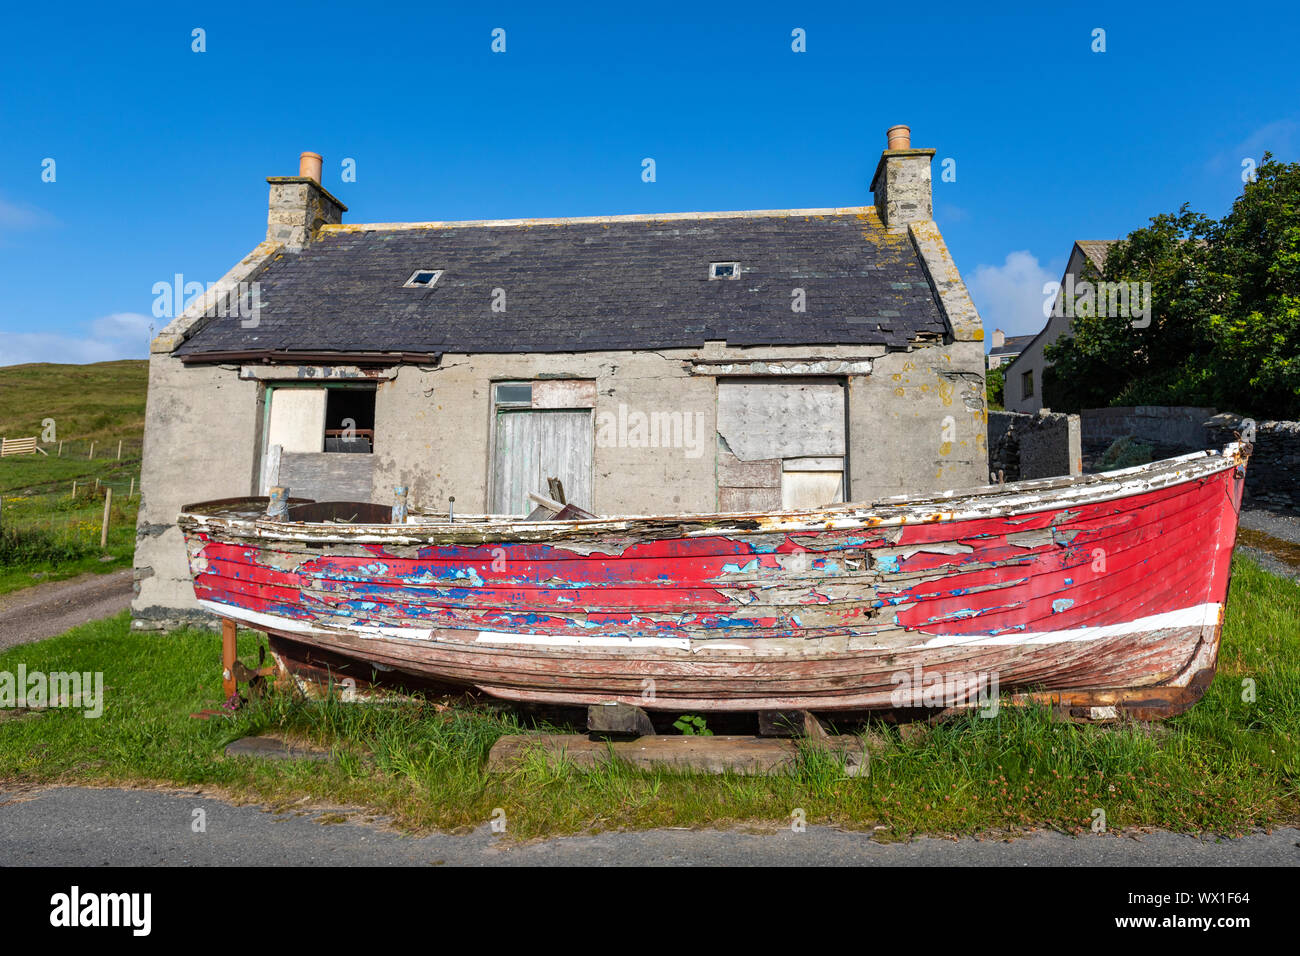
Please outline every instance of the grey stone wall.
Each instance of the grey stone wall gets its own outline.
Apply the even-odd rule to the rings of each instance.
[[[1300,421],[1265,421],[1257,424],[1254,450],[1247,466],[1246,483],[1246,504],[1300,512]],[[1240,430],[1242,417],[1227,412],[1212,417],[1204,423],[1205,433],[1204,447],[1221,447],[1234,440],[1234,433]]]
[[[1153,447],[1155,458],[1172,456],[1207,447],[1205,422],[1217,412],[1215,408],[1184,406],[1173,407],[1151,406],[1084,409],[1080,415],[1084,449],[1090,455],[1099,454],[1115,440],[1126,436]]]
[[[1240,430],[1242,417],[1207,407],[1183,406],[1169,407],[1140,406],[1083,410],[1082,416],[1084,452],[1093,461],[1116,439],[1127,436],[1152,447],[1152,458],[1171,457],[1199,450],[1221,448],[1234,440],[1234,433]],[[1257,424],[1257,436],[1246,479],[1246,500],[1249,504],[1300,511],[1300,422],[1266,421]]]
[[[1006,482],[1081,474],[1082,464],[1079,416],[1056,413],[1037,414],[1033,415],[1006,411],[991,411],[988,417],[988,464],[991,477],[1001,471]]]

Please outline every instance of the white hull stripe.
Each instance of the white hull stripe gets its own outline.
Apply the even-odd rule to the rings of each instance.
[[[1222,607],[1216,602],[1143,617],[1119,624],[1048,631],[1013,631],[999,635],[943,635],[907,648],[878,648],[883,651],[926,649],[955,646],[988,647],[1088,642],[1162,629],[1211,627],[1219,624]],[[590,635],[517,634],[492,631],[479,631],[475,640],[479,643],[524,646],[662,648],[685,650],[697,654],[714,650],[749,650],[751,645],[710,640],[698,641],[686,638],[623,637]],[[201,605],[216,614],[285,632],[307,634],[333,630],[347,632],[363,637],[379,637],[426,641],[433,640],[432,629],[374,625],[324,626],[311,622],[273,615],[200,599]]]
[[[1195,628],[1218,624],[1221,605],[1213,602],[1140,618],[1131,621],[1111,625],[1036,632],[1025,631],[994,635],[945,635],[935,637],[918,647],[931,648],[954,646],[1011,646],[1025,644],[1051,644],[1092,641],[1167,628]]]
[[[392,626],[355,625],[340,626],[321,625],[314,622],[279,616],[200,599],[199,604],[218,615],[281,631],[306,634],[332,630],[349,632],[364,637],[391,637],[405,639],[428,641],[432,639],[432,630],[428,628],[415,628]]]

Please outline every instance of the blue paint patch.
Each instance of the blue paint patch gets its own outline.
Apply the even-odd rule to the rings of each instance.
[[[725,564],[722,569],[724,573],[736,574],[739,573],[751,573],[757,570],[759,566],[759,559],[753,559],[742,567],[733,563]]]
[[[1073,606],[1075,602],[1071,599],[1067,599],[1063,598],[1052,601],[1052,613],[1059,613],[1067,610]]]
[[[874,557],[875,570],[886,573],[898,573],[900,558],[896,555],[879,555]]]
[[[1073,579],[1068,577],[1064,579],[1064,583],[1067,585],[1072,585],[1073,583]]]

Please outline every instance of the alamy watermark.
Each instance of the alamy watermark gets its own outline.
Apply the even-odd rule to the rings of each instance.
[[[1043,311],[1045,317],[1096,316],[1110,318],[1129,318],[1133,328],[1147,328],[1150,324],[1152,297],[1151,282],[1094,282],[1086,280],[1076,282],[1072,274],[1066,274],[1064,283],[1050,282],[1043,285],[1044,300]]]
[[[47,707],[82,708],[86,718],[99,718],[103,712],[103,672],[56,672],[28,671],[25,664],[19,664],[16,672],[0,671],[0,709],[42,709]]]
[[[255,328],[260,324],[261,301],[261,287],[258,281],[248,282],[240,281],[218,293],[212,310],[207,313],[219,318],[238,318],[242,328]],[[218,283],[186,282],[182,273],[177,273],[171,282],[163,281],[154,283],[151,291],[155,297],[152,307],[152,314],[158,318],[173,318],[180,315],[199,298],[215,288]]]
[[[598,447],[639,448],[682,448],[687,458],[699,458],[703,454],[705,442],[705,415],[701,412],[694,413],[631,410],[621,402],[616,413],[612,410],[599,412],[596,417],[596,443]]]
[[[891,706],[898,707],[979,707],[981,717],[996,717],[999,705],[999,678],[997,672],[966,672],[948,671],[925,673],[918,663],[909,671],[898,671],[891,675],[891,682],[898,685],[891,693]]]

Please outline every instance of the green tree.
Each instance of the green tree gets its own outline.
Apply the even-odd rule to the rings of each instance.
[[[1136,328],[1130,318],[1093,314],[1075,315],[1069,337],[1063,336],[1045,351],[1054,368],[1044,385],[1044,403],[1061,412],[1108,405],[1157,404],[1209,405],[1266,418],[1300,418],[1300,164],[1278,163],[1266,153],[1253,182],[1247,183],[1225,218],[1216,221],[1182,207],[1177,214],[1163,214],[1110,248],[1101,275],[1090,269],[1084,280],[1151,283],[1150,326]]]
[[[1003,410],[1004,394],[1004,370],[1003,366],[999,366],[986,371],[986,402],[989,410]]]

